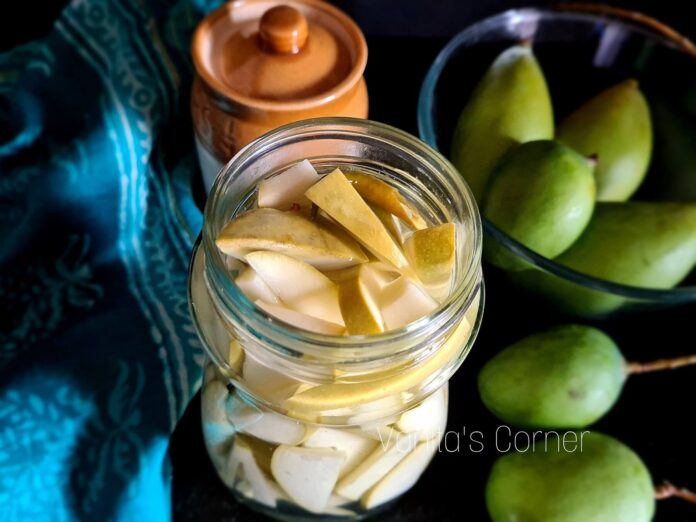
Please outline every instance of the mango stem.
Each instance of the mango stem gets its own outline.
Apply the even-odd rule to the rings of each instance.
[[[679,498],[688,502],[696,504],[696,493],[684,488],[679,488],[667,481],[655,488],[655,499],[660,500],[671,498]]]
[[[696,365],[696,354],[668,359],[662,359],[650,362],[631,362],[627,363],[626,368],[627,374],[637,374],[663,370],[669,370],[691,365]]]

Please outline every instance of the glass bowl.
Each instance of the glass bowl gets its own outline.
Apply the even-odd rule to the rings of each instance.
[[[420,136],[426,143],[448,155],[453,131],[460,113],[481,76],[499,53],[510,45],[531,39],[537,57],[546,76],[553,102],[556,118],[561,118],[602,90],[629,77],[637,78],[651,106],[655,139],[652,163],[645,181],[632,200],[696,201],[696,69],[694,65],[695,50],[693,44],[657,21],[643,15],[606,7],[597,12],[585,12],[529,8],[509,10],[474,24],[456,35],[437,56],[424,80],[419,97],[418,122]],[[578,316],[605,316],[621,310],[654,308],[696,301],[696,276],[693,272],[681,286],[673,289],[651,289],[618,284],[574,271],[536,253],[510,237],[484,217],[485,241],[495,242],[524,262],[529,269],[505,274],[517,285],[540,296],[555,307]]]

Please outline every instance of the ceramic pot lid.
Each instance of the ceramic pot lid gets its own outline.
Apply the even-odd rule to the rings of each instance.
[[[194,35],[192,53],[197,72],[208,85],[221,94],[244,105],[266,109],[300,110],[332,100],[349,90],[362,77],[367,57],[366,43],[360,30],[350,18],[338,9],[320,0],[238,0],[224,5],[206,17],[199,25]]]

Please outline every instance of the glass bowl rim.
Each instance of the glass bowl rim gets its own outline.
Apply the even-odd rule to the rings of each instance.
[[[417,113],[418,134],[423,141],[436,150],[441,152],[437,142],[434,123],[432,116],[432,102],[436,86],[445,67],[454,53],[474,36],[492,27],[497,26],[504,20],[516,17],[531,17],[582,22],[594,24],[598,22],[617,24],[634,33],[638,33],[650,38],[664,46],[679,51],[681,47],[665,36],[640,24],[607,15],[567,10],[528,7],[508,9],[469,25],[452,37],[435,58],[422,82],[418,100]],[[670,289],[656,289],[620,284],[586,274],[564,266],[533,251],[504,232],[482,214],[481,219],[484,232],[516,256],[544,271],[576,284],[598,291],[644,301],[662,302],[672,304],[696,301],[696,286],[683,286]]]

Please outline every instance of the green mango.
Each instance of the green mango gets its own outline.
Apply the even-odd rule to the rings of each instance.
[[[583,428],[593,423],[609,411],[619,397],[627,376],[626,364],[620,351],[612,339],[596,328],[578,325],[565,325],[537,334],[529,336],[504,349],[484,365],[478,377],[478,386],[481,399],[489,410],[505,423],[525,428]]]
[[[483,206],[484,214],[499,228],[529,248],[546,257],[553,258],[562,253],[575,242],[590,221],[595,203],[595,183],[593,175],[593,162],[564,145],[550,140],[539,140],[525,143],[513,149],[505,155],[494,171]],[[501,248],[486,251],[489,261],[498,266],[512,269],[523,268],[519,260]]]
[[[599,203],[588,226],[575,244],[556,259],[558,263],[580,272],[613,282],[637,287],[670,289],[681,282],[696,265],[696,204],[659,202],[627,202],[623,203]]]
[[[478,201],[482,200],[491,171],[503,154],[517,144],[538,139],[552,139],[554,131],[553,112],[546,81],[530,47],[526,45],[519,45],[510,48],[501,53],[489,68],[479,83],[461,114],[451,143],[451,159],[468,183]]]
[[[578,272],[608,281],[631,286],[658,289],[670,289],[679,284],[696,267],[696,203],[642,202],[627,202],[623,203],[598,203],[588,226],[577,241],[554,261]],[[514,280],[522,285],[550,298],[568,312],[585,316],[605,315],[614,311],[628,302],[626,298],[585,287],[537,269],[532,269],[513,274]]]
[[[625,201],[638,189],[646,174],[651,158],[653,137],[649,106],[636,81],[631,79],[625,81],[606,90],[586,103],[566,118],[559,127],[557,137],[561,141],[584,155],[597,157],[597,167],[595,171],[598,201]]]
[[[597,432],[570,433],[560,437],[549,437],[544,445],[537,444],[535,451],[506,454],[496,461],[489,476],[486,488],[486,502],[491,519],[495,522],[649,522],[655,513],[655,494],[650,474],[640,457],[620,441]],[[563,446],[569,435],[574,436],[580,443]]]

